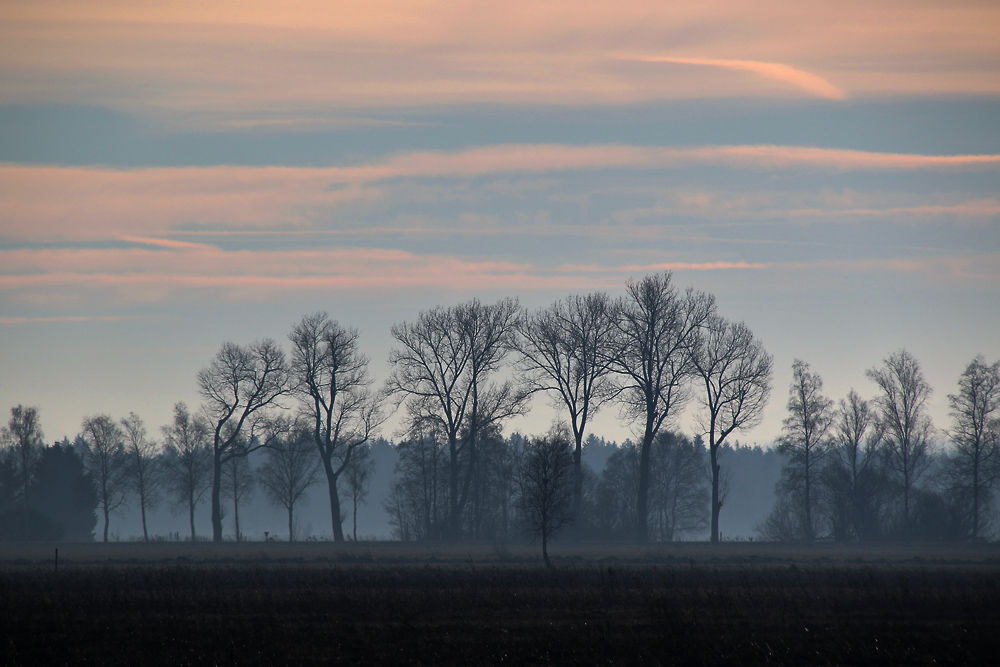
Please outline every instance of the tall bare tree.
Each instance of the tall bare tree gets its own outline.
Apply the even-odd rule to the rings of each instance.
[[[700,330],[714,311],[714,297],[690,289],[680,294],[674,285],[670,272],[645,277],[638,282],[628,281],[626,298],[619,309],[617,321],[619,344],[613,367],[622,379],[623,415],[642,424],[638,493],[636,505],[635,539],[642,544],[648,540],[648,502],[650,458],[651,447],[662,426],[677,414],[690,397],[690,381],[694,373],[693,354]]]
[[[267,457],[265,463],[258,469],[258,479],[268,498],[275,505],[284,508],[287,512],[289,535],[289,543],[295,540],[294,508],[305,499],[309,488],[318,482],[321,463],[311,438],[305,430],[292,428],[284,437],[275,439],[267,449]]]
[[[589,418],[607,401],[615,396],[615,387],[610,378],[617,340],[615,322],[615,304],[604,292],[582,295],[574,295],[524,317],[518,328],[517,348],[521,356],[519,368],[523,379],[533,391],[544,391],[550,394],[554,407],[566,409],[575,444],[573,466],[574,478],[572,511],[574,519],[580,518],[583,491],[582,456],[583,442]]]
[[[292,344],[291,371],[296,394],[311,425],[312,440],[318,450],[327,482],[334,539],[342,542],[344,538],[341,516],[339,480],[358,449],[367,443],[384,420],[379,406],[382,398],[370,391],[372,381],[368,373],[369,358],[360,353],[358,345],[359,334],[356,329],[346,328],[331,319],[327,313],[322,312],[306,316],[294,326],[290,336]]]
[[[190,413],[185,403],[179,401],[174,407],[174,415],[171,424],[162,427],[164,438],[164,480],[167,487],[177,500],[179,505],[187,509],[192,542],[196,541],[195,511],[211,487],[212,473],[212,458],[209,446],[210,438],[210,426],[204,418]]]
[[[522,457],[520,468],[520,502],[525,518],[526,526],[530,533],[541,538],[543,558],[546,566],[552,568],[547,548],[550,538],[572,520],[573,463],[569,430],[564,428],[554,429],[547,436],[533,439],[528,443]]]
[[[822,394],[823,381],[819,374],[810,372],[809,364],[796,358],[793,363],[793,379],[789,387],[789,396],[787,405],[788,415],[783,421],[783,431],[778,440],[778,450],[789,458],[783,470],[780,485],[784,493],[793,499],[800,522],[799,538],[810,541],[816,538],[815,509],[822,469],[822,463],[829,447],[827,434],[833,422],[833,401]]]
[[[393,325],[392,334],[401,347],[391,349],[389,360],[392,370],[387,386],[389,393],[406,402],[411,431],[441,432],[446,438],[449,458],[449,504],[448,533],[453,540],[461,534],[461,515],[467,501],[477,461],[477,441],[482,431],[524,411],[529,395],[527,390],[511,381],[491,381],[512,348],[519,309],[516,300],[506,298],[495,304],[485,304],[475,300],[446,309],[440,307],[420,313],[417,322]]]
[[[880,392],[876,402],[889,456],[888,461],[902,490],[903,500],[903,528],[906,535],[910,534],[910,504],[913,487],[931,463],[931,446],[932,425],[925,405],[933,390],[925,379],[917,360],[909,351],[903,349],[884,359],[882,367],[869,369],[865,375],[878,386]]]
[[[882,431],[871,406],[852,389],[846,399],[841,400],[834,416],[829,460],[824,474],[825,484],[830,494],[831,523],[835,540],[853,539],[864,541],[877,538],[882,522],[881,513],[886,484],[882,452]]]
[[[11,448],[16,468],[16,480],[23,513],[23,528],[25,541],[29,540],[29,515],[30,496],[36,466],[40,457],[44,440],[37,408],[18,405],[11,409],[11,416],[7,425],[0,429],[0,445]]]
[[[711,542],[719,542],[719,515],[723,504],[721,468],[719,454],[721,445],[733,431],[748,429],[759,424],[770,395],[773,360],[744,323],[733,323],[713,313],[705,322],[693,354],[693,362],[702,391],[700,401],[702,412],[699,418],[702,429],[708,437],[708,445],[711,482]]]
[[[138,499],[142,524],[144,541],[149,542],[147,523],[147,511],[155,508],[161,500],[160,491],[164,481],[162,463],[159,453],[159,447],[156,441],[149,439],[143,420],[133,412],[119,422],[123,431],[125,448],[129,463],[129,473],[131,489]]]
[[[275,432],[269,428],[272,419],[268,412],[290,391],[288,367],[283,350],[272,339],[263,339],[244,347],[227,341],[210,363],[198,373],[199,390],[204,400],[203,409],[210,423],[212,442],[213,481],[211,494],[213,541],[223,541],[221,495],[223,466],[231,457],[244,456],[270,444],[266,434]]]
[[[959,380],[959,392],[948,396],[953,425],[950,436],[955,446],[954,473],[961,485],[967,489],[972,501],[972,538],[977,539],[980,535],[982,522],[982,507],[991,500],[993,486],[1000,472],[1000,361],[989,366],[982,355],[978,355],[966,368]]]
[[[128,460],[124,447],[122,431],[117,422],[108,415],[96,415],[84,419],[82,426],[82,436],[85,443],[84,462],[97,488],[98,496],[98,506],[102,512],[104,521],[103,534],[103,542],[108,542],[110,519],[110,514],[126,506],[129,479]]]

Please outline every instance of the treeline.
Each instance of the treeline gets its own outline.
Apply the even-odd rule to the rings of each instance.
[[[193,540],[195,508],[205,503],[211,513],[213,540],[223,540],[223,517],[230,511],[239,540],[239,511],[255,488],[287,512],[290,538],[294,536],[294,510],[313,484],[326,484],[334,540],[344,540],[348,508],[365,501],[371,474],[369,447],[390,412],[402,413],[396,477],[383,504],[400,539],[508,539],[525,532],[543,537],[568,527],[578,539],[672,540],[705,533],[719,540],[719,518],[734,471],[724,457],[731,435],[758,424],[772,388],[772,358],[745,325],[721,317],[711,294],[677,287],[665,272],[629,282],[619,299],[600,292],[571,296],[530,312],[510,298],[487,305],[477,300],[421,312],[414,321],[393,325],[388,380],[377,390],[358,345],[359,333],[322,313],[307,315],[291,328],[289,353],[270,338],[245,345],[226,342],[196,378],[203,402],[195,412],[177,403],[173,419],[154,440],[136,414],[117,420],[105,414],[85,418],[71,454],[79,458],[79,478],[89,481],[107,538],[112,514],[129,501],[140,512],[147,540],[145,514],[166,499],[187,512]],[[925,412],[928,388],[916,361],[904,349],[867,374],[881,392],[868,403],[852,393],[836,410],[807,364],[796,360],[780,450],[789,460],[777,489],[779,500],[760,532],[771,539],[911,539],[921,534],[930,510],[953,514],[951,537],[979,537],[988,526],[1000,435],[1000,366],[977,358],[966,371],[951,402],[954,427],[942,433],[955,444],[946,454]],[[41,458],[45,452],[36,409],[17,406],[5,430],[0,508],[31,537]],[[582,460],[592,415],[611,406],[637,436],[612,452],[602,470],[589,470]],[[528,411],[532,399],[548,400],[560,416],[547,435],[504,437],[504,424]],[[691,439],[670,429],[688,408],[695,410],[699,434]],[[265,460],[254,469],[247,463],[251,455]]]
[[[959,378],[957,393],[948,395],[952,426],[941,434],[935,430],[925,406],[932,392],[915,357],[904,349],[887,357],[880,366],[868,370],[865,376],[877,386],[876,396],[866,400],[853,390],[836,404],[823,394],[821,376],[800,360],[795,361],[779,450],[789,458],[776,489],[778,498],[773,511],[760,528],[763,537],[774,540],[810,540],[824,538],[839,540],[976,540],[988,534],[994,517],[994,488],[1000,476],[1000,362],[988,364],[982,356],[975,357]]]

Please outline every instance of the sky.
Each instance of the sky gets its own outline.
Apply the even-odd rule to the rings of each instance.
[[[86,415],[139,413],[155,434],[178,401],[199,405],[195,376],[227,339],[241,344],[269,336],[287,346],[287,332],[304,314],[324,310],[344,325],[357,327],[377,382],[386,379],[391,327],[435,306],[514,296],[531,309],[571,294],[601,290],[620,296],[628,280],[669,269],[677,283],[714,293],[721,315],[746,322],[775,358],[774,389],[762,423],[738,438],[766,446],[780,433],[793,359],[807,360],[835,401],[854,388],[865,398],[875,394],[864,373],[901,347],[913,351],[934,391],[928,409],[941,434],[950,424],[946,397],[976,354],[1000,360],[1000,5],[991,1],[775,2],[370,2],[0,1],[0,410],[19,404],[39,406],[47,440],[74,437]],[[555,415],[539,396],[530,415],[508,425],[524,432],[544,432]],[[595,433],[621,441],[633,428],[608,406],[594,424]],[[678,428],[694,429],[694,406],[678,416]],[[382,435],[393,437],[399,421],[390,420]]]

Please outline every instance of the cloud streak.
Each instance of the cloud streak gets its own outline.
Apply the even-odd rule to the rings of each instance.
[[[774,95],[757,81],[704,76],[703,67],[745,71],[828,99],[842,99],[843,89],[855,96],[965,94],[997,94],[1000,56],[996,33],[1000,10],[989,2],[919,3],[889,0],[875,4],[856,0],[834,3],[713,1],[685,5],[627,0],[613,3],[580,0],[568,12],[563,5],[514,0],[499,7],[487,2],[425,2],[421,0],[383,0],[335,6],[304,0],[279,3],[123,3],[106,0],[86,2],[16,0],[4,4],[4,21],[0,23],[0,96],[15,103],[52,102],[104,105],[149,113],[231,114],[238,125],[300,123],[331,114],[355,119],[371,109],[493,102],[531,104],[614,104],[663,99]],[[673,52],[712,54],[712,59],[663,56],[684,67],[660,68],[619,67],[622,50],[643,54],[662,52],[666,46]],[[811,72],[836,72],[837,86]],[[809,63],[809,72],[783,63]]]
[[[116,169],[50,166],[0,165],[0,228],[4,237],[16,239],[101,238],[139,239],[159,236],[174,229],[274,228],[308,230],[327,224],[339,206],[378,203],[385,198],[384,188],[399,179],[468,179],[475,177],[611,170],[652,171],[707,166],[760,171],[809,170],[833,172],[979,171],[1000,169],[1000,155],[923,155],[775,145],[672,147],[609,145],[508,144],[447,152],[426,151],[403,153],[355,166],[321,167],[249,167],[237,166]]]
[[[750,72],[766,79],[778,81],[792,86],[813,96],[834,100],[845,100],[849,97],[845,91],[819,76],[782,63],[764,62],[749,60],[733,60],[664,56],[624,56],[623,59],[639,62],[702,66],[740,72]]]

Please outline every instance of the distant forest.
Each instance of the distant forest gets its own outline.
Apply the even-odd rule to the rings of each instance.
[[[719,315],[713,295],[675,285],[669,272],[630,281],[618,300],[600,292],[569,297],[532,312],[508,298],[488,305],[477,300],[421,312],[415,320],[393,325],[388,379],[377,387],[358,344],[359,332],[324,313],[308,314],[291,329],[288,349],[270,338],[243,345],[226,342],[196,377],[202,405],[175,404],[172,422],[150,429],[139,416],[87,415],[75,440],[46,445],[38,407],[14,406],[0,436],[0,541],[80,541],[117,539],[115,524],[128,514],[140,528],[138,539],[353,539],[380,534],[403,540],[541,541],[544,554],[550,539],[622,542],[745,539],[788,541],[980,540],[996,538],[994,486],[1000,475],[1000,363],[973,358],[948,396],[952,423],[936,429],[926,412],[930,390],[916,358],[902,348],[865,373],[878,389],[867,399],[854,392],[836,400],[824,395],[822,378],[803,360],[794,361],[782,432],[773,449],[739,446],[736,434],[756,425],[771,396],[773,360],[747,326]],[[506,422],[529,411],[532,400],[548,400],[560,417],[545,434],[503,433]],[[620,443],[606,441],[588,430],[594,413],[616,409],[637,438]],[[322,503],[329,530],[301,521],[309,497]],[[164,511],[185,519],[185,531],[157,532],[156,516]],[[380,432],[389,414],[401,413],[403,429],[391,443]],[[697,433],[683,434],[674,427],[684,410],[692,410]],[[262,536],[257,515],[269,510],[273,527]],[[195,529],[210,514],[211,534]]]

